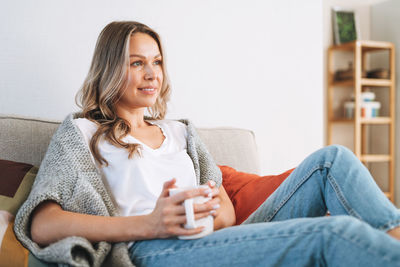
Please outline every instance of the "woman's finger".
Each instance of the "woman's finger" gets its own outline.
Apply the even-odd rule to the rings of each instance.
[[[218,216],[219,212],[218,210],[219,209],[210,211],[210,216],[211,214],[214,218]]]
[[[207,183],[207,185],[211,188],[212,192],[211,196],[213,197],[219,194],[219,190],[216,186],[216,185],[215,181],[211,180],[210,179]]]
[[[175,231],[174,235],[180,236],[187,235],[193,235],[201,233],[204,229],[205,227],[203,226],[198,227],[193,229],[186,229],[182,227],[180,227],[176,228]]]
[[[212,188],[212,192],[211,193],[212,197],[218,196],[219,194],[219,189],[215,187],[216,188]]]
[[[169,222],[169,224],[183,225],[187,223],[187,219],[185,214],[181,215],[175,216],[173,218],[171,215],[171,218]],[[204,211],[206,212],[201,212],[195,213],[195,220],[196,220],[207,217],[208,216],[211,214],[210,211]]]
[[[213,191],[209,188],[194,188],[196,189],[191,189],[178,193],[171,197],[172,202],[175,203],[181,203],[187,199],[193,198],[199,196],[208,196]]]
[[[194,211],[195,213],[204,212],[208,212],[212,210],[215,210],[220,208],[220,200],[217,196],[217,198],[215,198],[202,204],[194,204]]]
[[[163,184],[163,188],[160,196],[163,197],[168,197],[169,195],[169,189],[172,188],[177,187],[175,186],[176,180],[175,178],[170,179],[172,180],[167,181]]]
[[[172,226],[172,224],[175,225],[184,225],[186,222],[186,215],[184,214],[182,215],[180,215],[171,217],[170,221],[169,222]]]
[[[197,220],[208,217],[208,216],[213,215],[209,212],[203,212],[201,213],[196,213],[195,216],[195,220]]]
[[[172,215],[185,215],[185,207],[183,205],[179,204],[175,204],[170,210],[171,210]]]
[[[215,181],[211,180],[208,181],[208,185],[210,188],[214,188],[216,185]]]

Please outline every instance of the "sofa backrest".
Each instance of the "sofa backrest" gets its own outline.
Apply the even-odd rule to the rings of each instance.
[[[59,121],[55,121],[42,119],[36,119],[19,116],[0,115],[0,159],[22,162],[39,166],[45,154],[51,138],[60,123]],[[256,145],[254,133],[249,130],[234,128],[199,128],[198,132],[217,164],[230,166],[240,171],[254,173],[259,173],[259,158]]]

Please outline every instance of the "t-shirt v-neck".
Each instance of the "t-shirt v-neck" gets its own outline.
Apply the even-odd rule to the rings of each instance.
[[[123,138],[123,141],[125,141],[129,143],[137,143],[144,147],[142,148],[144,149],[155,152],[160,152],[167,146],[167,142],[169,142],[169,139],[167,135],[165,129],[164,131],[163,126],[158,123],[156,122],[158,121],[145,121],[152,125],[156,126],[160,129],[162,134],[164,138],[163,142],[161,144],[158,148],[153,148],[143,142],[130,134]]]

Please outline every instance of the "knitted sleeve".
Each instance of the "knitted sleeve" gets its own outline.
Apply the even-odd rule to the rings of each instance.
[[[87,153],[89,152],[72,121],[72,114],[60,126],[53,137],[43,160],[29,196],[17,213],[15,220],[14,230],[17,237],[23,245],[29,249],[36,257],[45,261],[76,266],[100,266],[111,249],[111,244],[102,241],[93,246],[87,239],[80,237],[69,237],[58,241],[45,247],[41,247],[32,240],[30,234],[30,222],[32,213],[37,206],[44,201],[50,200],[56,202],[65,210],[82,213],[109,216],[116,212],[114,207],[105,190],[99,174]]]
[[[194,125],[188,120],[179,120],[187,125],[187,131],[188,135],[187,140],[187,151],[193,162],[195,170],[197,180],[198,184],[204,184],[211,180],[215,181],[218,187],[222,185],[222,175],[220,170],[214,161],[211,155],[208,151],[205,145],[198,134],[196,130]]]

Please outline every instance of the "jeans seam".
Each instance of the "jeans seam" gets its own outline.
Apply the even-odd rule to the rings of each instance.
[[[329,173],[326,175],[330,185],[331,185],[335,192],[337,196],[337,197],[344,208],[348,213],[349,214],[361,220],[362,220],[362,217],[353,209],[352,209],[347,200],[344,196],[338,184],[337,184],[335,179],[331,173]]]
[[[315,171],[323,169],[325,167],[322,165],[318,165],[313,168],[309,170],[297,184],[289,194],[279,203],[277,207],[272,213],[272,214],[265,219],[264,222],[270,222],[277,213],[295,193],[301,186],[307,180],[308,180]]]
[[[400,220],[394,220],[396,221],[391,221],[377,228],[379,230],[384,231],[388,231],[393,229],[399,226],[400,224]]]
[[[251,235],[240,238],[236,238],[231,240],[230,239],[226,239],[222,241],[218,242],[207,242],[202,244],[186,247],[182,247],[178,249],[170,248],[160,251],[140,256],[136,256],[137,259],[141,259],[156,256],[166,255],[167,254],[186,253],[190,251],[202,248],[214,247],[218,246],[219,247],[231,246],[229,245],[240,243],[244,241],[248,242],[264,240],[279,238],[299,236],[305,236],[314,233],[322,232],[324,229],[318,229],[312,230],[302,231],[298,233],[285,233],[273,235],[256,237]]]

